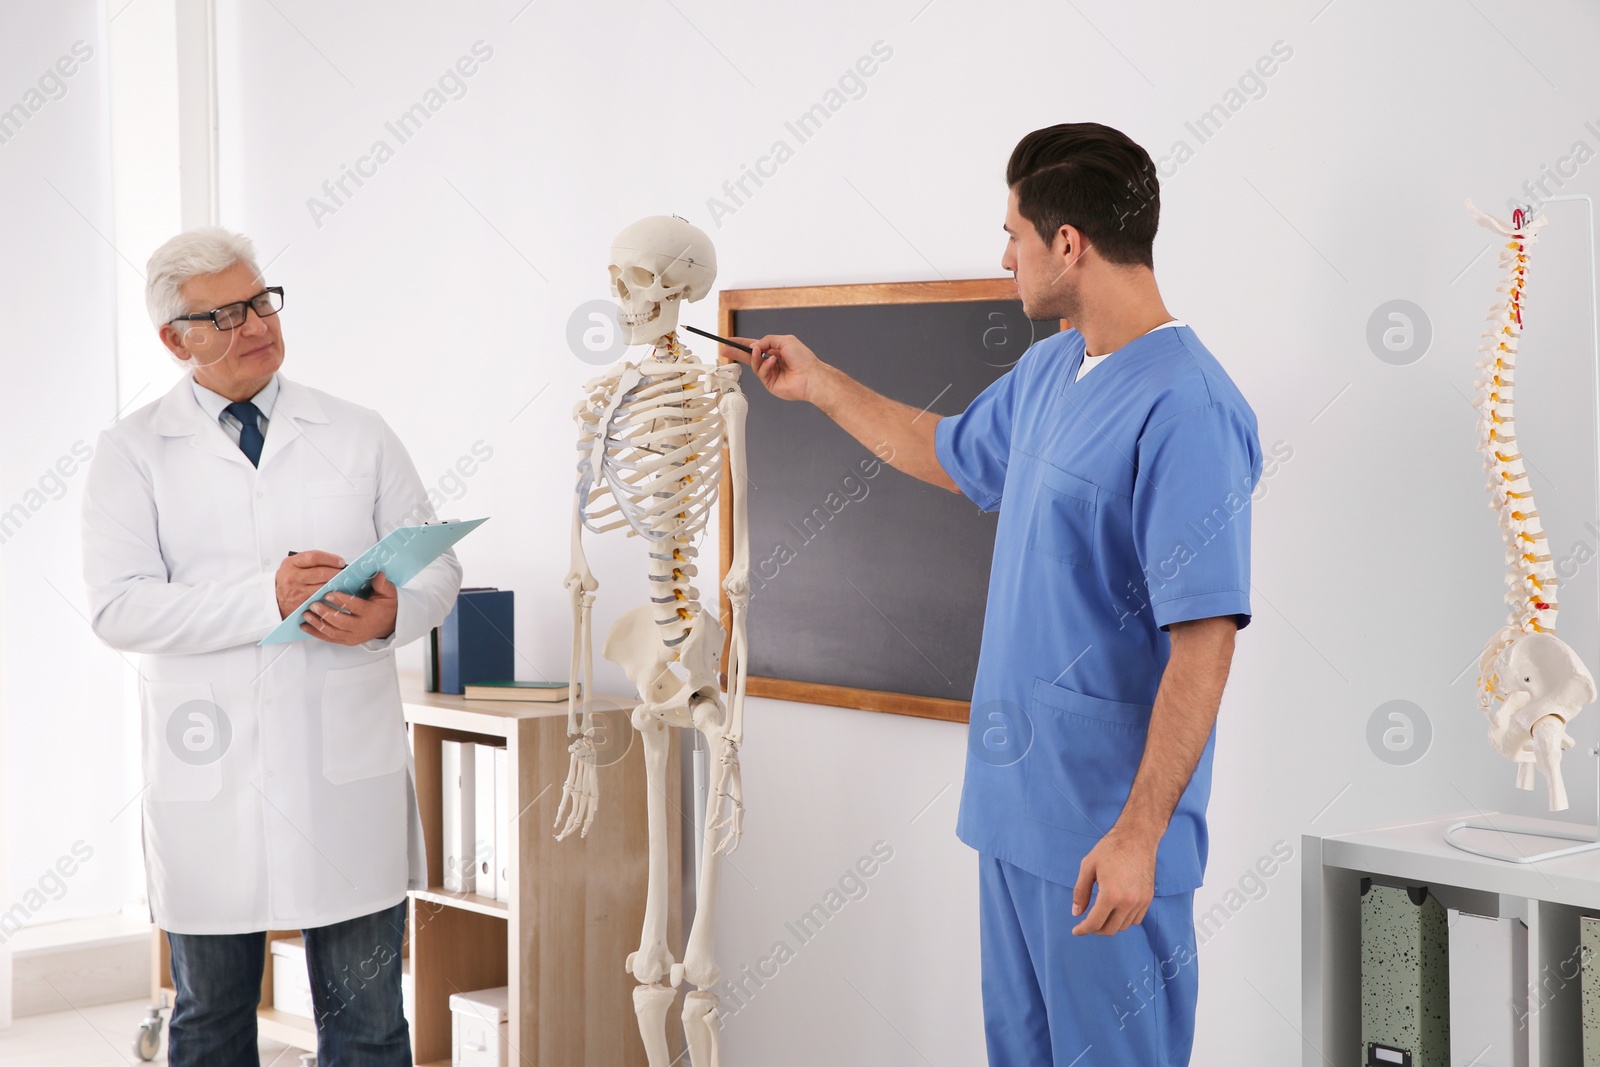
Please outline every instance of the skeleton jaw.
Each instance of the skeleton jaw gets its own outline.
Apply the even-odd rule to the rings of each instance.
[[[670,293],[658,301],[654,301],[641,305],[636,302],[624,301],[619,306],[619,320],[623,325],[635,327],[654,321],[667,309],[667,305],[678,302],[681,298],[682,293]]]
[[[677,327],[681,298],[680,292],[668,295],[659,301],[651,302],[642,306],[630,301],[623,301],[619,306],[618,318],[628,345],[639,345],[656,343],[663,337],[674,332]]]
[[[652,320],[659,314],[660,306],[654,306],[642,312],[622,312],[620,316],[621,322],[627,326],[639,326]]]

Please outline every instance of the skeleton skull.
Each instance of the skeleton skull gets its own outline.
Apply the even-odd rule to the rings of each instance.
[[[609,269],[613,294],[619,301],[619,319],[628,345],[652,344],[678,327],[679,301],[696,301],[707,295],[716,277],[715,251],[709,236],[678,216],[651,216],[630,225],[619,234],[612,245]]]

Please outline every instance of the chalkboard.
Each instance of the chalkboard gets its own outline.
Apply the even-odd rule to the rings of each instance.
[[[997,515],[981,513],[969,499],[896,471],[811,405],[775,399],[747,369],[740,379],[749,404],[747,435],[751,603],[748,614],[748,694],[965,721],[976,671]],[[1058,319],[1035,323],[1024,316],[1011,279],[723,291],[719,325],[724,336],[796,335],[824,360],[884,395],[937,415],[959,414],[982,390],[1006,372],[1033,341],[1061,329]],[[731,510],[723,497],[722,574],[731,558]]]

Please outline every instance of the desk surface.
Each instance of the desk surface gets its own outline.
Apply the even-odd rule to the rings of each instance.
[[[1600,850],[1528,864],[1511,863],[1475,855],[1451,846],[1443,837],[1447,826],[1465,819],[1520,829],[1557,829],[1582,833],[1587,827],[1571,822],[1473,811],[1411,823],[1321,838],[1322,865],[1412,880],[1438,883],[1590,908],[1600,907]],[[1466,843],[1509,853],[1533,854],[1576,842],[1489,830],[1462,830],[1458,836]]]
[[[526,719],[569,714],[567,700],[551,702],[468,699],[463,696],[426,691],[421,671],[399,670],[402,703],[410,707],[440,709],[508,719]],[[631,711],[640,698],[614,694],[599,694],[595,701],[596,711]]]

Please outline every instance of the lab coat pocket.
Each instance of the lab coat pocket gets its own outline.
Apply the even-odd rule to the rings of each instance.
[[[406,743],[396,670],[392,654],[356,667],[327,670],[320,705],[323,775],[330,783],[341,784],[395,772],[404,766]]]
[[[1037,821],[1095,838],[1103,836],[1117,820],[1130,792],[1132,781],[1144,751],[1152,705],[1124,703],[1085,695],[1042,680],[1035,680],[1029,705],[1034,737],[1026,758],[1025,813]]]
[[[222,783],[222,761],[231,743],[231,725],[224,711],[213,701],[213,689],[209,683],[151,681],[142,683],[145,736],[144,767],[151,800],[161,802],[193,802],[210,800],[220,792]]]
[[[1059,562],[1086,568],[1094,565],[1093,549],[1098,486],[1045,463],[1026,542],[1027,549]]]
[[[376,478],[351,477],[306,482],[304,486],[307,513],[310,517],[314,540],[313,548],[342,556],[348,563],[377,541],[375,524]]]

